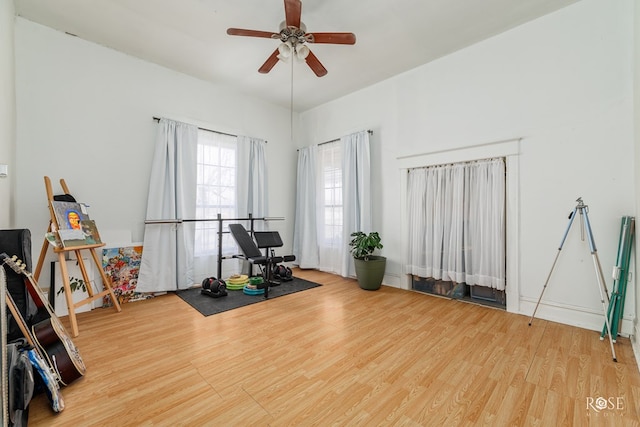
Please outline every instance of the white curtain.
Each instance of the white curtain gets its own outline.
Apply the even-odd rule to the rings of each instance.
[[[186,219],[195,218],[197,143],[197,127],[191,125],[160,118],[151,172],[147,207],[146,220]],[[145,224],[143,251],[136,291],[141,292],[160,292],[187,288],[193,284],[194,223],[184,223],[179,225],[173,224]]]
[[[239,218],[247,217],[250,212],[254,217],[264,217],[268,216],[268,188],[265,147],[266,142],[261,139],[242,136],[238,136],[237,143],[237,166],[236,171],[237,197],[237,214]],[[255,223],[257,229],[261,227],[264,222],[260,221]]]
[[[505,170],[503,158],[409,170],[408,180],[408,256],[406,273],[419,276],[490,287],[505,290],[505,227],[504,214],[505,192]]]
[[[341,138],[343,157],[343,223],[341,253],[341,262],[340,275],[347,277],[354,274],[353,263],[353,258],[350,253],[348,245],[351,233],[358,231],[368,233],[372,231],[372,208],[371,191],[370,152],[369,135],[368,131],[362,131]]]
[[[465,281],[470,285],[479,285],[504,290],[506,282],[505,245],[505,170],[503,159],[494,159],[489,161],[472,163],[468,169],[466,176],[465,188],[467,193],[465,198],[466,204],[465,209],[468,218],[464,230],[465,240],[464,245],[467,249],[465,259]]]
[[[296,263],[302,268],[318,268],[319,264],[318,243],[317,228],[318,230],[317,217],[318,208],[317,203],[316,180],[316,154],[317,146],[301,148],[298,152],[295,216],[293,248],[293,253],[296,257]]]
[[[348,245],[351,233],[357,231],[370,232],[372,227],[372,211],[369,132],[363,131],[343,137],[339,141],[306,148],[299,150],[296,198],[296,220],[294,232],[294,252],[297,264],[304,268],[314,268],[347,276],[353,275],[353,262]]]

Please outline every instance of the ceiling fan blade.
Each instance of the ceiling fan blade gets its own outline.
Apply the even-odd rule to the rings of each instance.
[[[318,77],[321,77],[327,74],[328,72],[325,67],[321,64],[317,57],[312,53],[314,52],[309,51],[309,53],[307,57],[306,58],[306,63]]]
[[[327,32],[323,33],[316,33],[306,34],[307,41],[311,43],[317,43],[340,44],[347,44],[351,45],[355,44],[356,40],[355,34],[351,33],[344,33]]]
[[[259,69],[258,71],[261,73],[265,74],[270,72],[271,70],[279,60],[278,57],[279,52],[277,48]]]
[[[232,28],[227,28],[227,35],[244,36],[256,37],[265,38],[280,38],[279,34],[271,32],[263,31],[259,31],[246,29]]]
[[[300,0],[284,0],[285,14],[285,21],[287,26],[292,26],[300,29],[301,19],[302,4]]]

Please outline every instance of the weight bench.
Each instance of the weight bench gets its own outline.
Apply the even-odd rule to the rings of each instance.
[[[270,285],[274,286],[281,284],[272,280],[273,268],[277,263],[294,261],[296,259],[294,255],[275,256],[273,248],[284,246],[278,231],[256,231],[253,238],[241,224],[229,224],[228,226],[231,233],[244,255],[242,256],[235,256],[245,259],[252,265],[257,265],[261,267],[264,283],[257,286],[265,289],[264,297],[268,299],[268,290]],[[261,249],[266,250],[263,256]]]

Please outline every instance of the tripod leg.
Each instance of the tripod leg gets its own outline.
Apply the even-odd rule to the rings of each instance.
[[[544,284],[543,288],[536,305],[534,310],[531,316],[528,324],[529,324],[530,327],[532,323],[532,321],[538,308],[545,290],[546,290],[548,284],[551,276],[554,269],[560,253],[561,252],[561,248],[559,248],[557,252],[550,271]]]
[[[569,221],[566,229],[561,241],[550,271],[545,282],[541,293],[534,310],[529,321],[529,326],[531,326],[534,317],[539,305],[552,273],[554,269],[560,253],[568,234],[571,227],[576,214],[578,208],[576,207],[569,216]]]
[[[587,211],[585,209],[584,214],[584,222],[585,226],[596,273],[602,306],[605,319],[605,323],[609,339],[612,356],[614,362],[618,362],[613,344],[613,339],[611,333],[611,328],[608,313],[607,305],[609,302],[609,296],[601,266],[598,256],[595,243],[591,229]],[[605,294],[607,302],[605,304]]]

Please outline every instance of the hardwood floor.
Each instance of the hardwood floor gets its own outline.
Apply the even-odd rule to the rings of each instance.
[[[106,308],[78,315],[80,335],[74,339],[87,366],[87,375],[61,390],[67,407],[61,414],[53,414],[44,395],[37,395],[30,408],[30,426],[308,426],[400,425],[407,426],[535,426],[640,425],[640,374],[628,339],[617,339],[617,364],[612,361],[608,341],[600,341],[599,333],[537,319],[528,327],[528,317],[511,314],[504,311],[383,286],[379,291],[364,291],[352,280],[314,271],[294,270],[294,275],[325,285],[205,318],[174,294],[124,305],[121,314]]]

